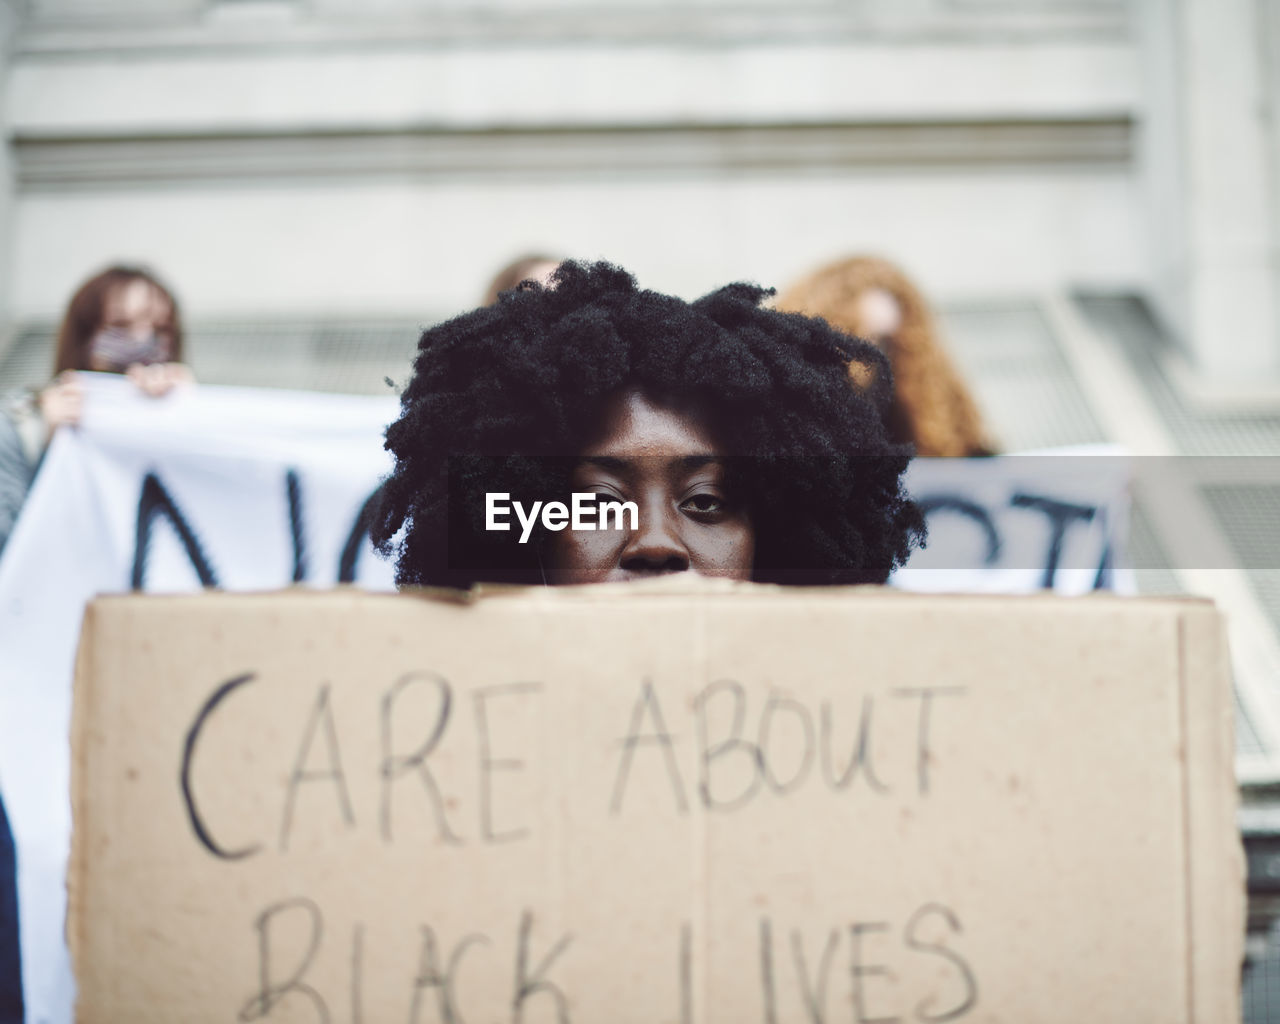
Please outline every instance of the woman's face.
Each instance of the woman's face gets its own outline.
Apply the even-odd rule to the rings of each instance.
[[[89,343],[89,369],[102,372],[123,372],[132,364],[164,362],[171,360],[174,337],[174,313],[172,303],[158,287],[143,279],[134,279],[109,289],[104,299],[101,322]]]
[[[694,419],[657,405],[635,392],[621,394],[607,406],[599,431],[584,450],[573,472],[572,490],[596,492],[609,500],[636,502],[639,529],[606,529],[590,531],[568,529],[550,535],[543,556],[548,583],[582,583],[631,580],[669,573],[692,572],[698,575],[750,579],[754,557],[754,530],[745,509],[729,493],[723,454],[709,433]]]
[[[550,260],[542,260],[531,265],[523,276],[522,281],[532,280],[545,288],[549,286],[551,277],[560,265],[558,261]]]
[[[857,297],[855,307],[858,336],[874,344],[883,351],[888,351],[902,327],[903,313],[900,305],[893,295],[882,288],[870,288]]]

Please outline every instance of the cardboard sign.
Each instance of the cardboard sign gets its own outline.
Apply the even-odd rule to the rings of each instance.
[[[1220,619],[1207,603],[1091,598],[960,598],[883,592],[659,585],[502,592],[472,600],[349,592],[101,598],[89,608],[80,650],[73,732],[74,831],[68,921],[83,1022],[762,1022],[1198,1022],[1236,1021],[1244,907],[1242,861],[1235,827],[1231,704]]]

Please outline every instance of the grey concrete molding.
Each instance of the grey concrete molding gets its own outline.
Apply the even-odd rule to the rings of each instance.
[[[366,179],[378,177],[448,179],[609,176],[610,180],[638,176],[762,171],[807,173],[860,168],[932,169],[1087,166],[1128,167],[1133,151],[1133,123],[1125,116],[1084,120],[973,122],[925,122],[792,126],[696,126],[608,129],[421,130],[271,134],[160,136],[136,138],[15,137],[12,144],[19,192],[196,185],[215,183]]]
[[[703,45],[724,45],[755,41],[1024,41],[1129,40],[1130,16],[1124,0],[1061,0],[1033,3],[1004,0],[940,0],[913,4],[824,0],[779,4],[748,0],[714,0],[694,6],[666,0],[631,0],[625,3],[516,3],[504,0],[458,7],[422,1],[372,13],[358,0],[333,0],[321,5],[308,0],[263,5],[263,16],[255,18],[254,4],[230,0],[176,3],[158,0],[139,6],[136,0],[106,0],[87,6],[35,2],[17,47],[18,55],[179,51],[230,48],[236,50],[365,45],[441,46],[584,41],[635,42],[672,41]]]

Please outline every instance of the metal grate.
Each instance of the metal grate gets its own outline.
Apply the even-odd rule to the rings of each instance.
[[[941,314],[950,348],[972,389],[1002,450],[1013,451],[1102,442],[1106,439],[1042,315],[1033,305],[1023,303],[950,308]]]
[[[1280,484],[1239,483],[1203,485],[1200,490],[1246,570],[1274,569],[1280,566],[1277,560],[1277,545],[1280,541]]]
[[[1276,549],[1280,541],[1280,485],[1211,485],[1200,487],[1201,492],[1212,510],[1223,534],[1243,568],[1259,605],[1269,619],[1276,634],[1280,638],[1280,552]]]
[[[1238,755],[1259,756],[1266,754],[1267,750],[1257,732],[1240,700],[1238,692],[1233,687],[1236,749]]]
[[[388,394],[387,377],[399,388],[407,381],[422,325],[400,321],[362,321],[335,323],[264,321],[225,321],[192,324],[188,329],[186,358],[200,381],[210,384],[268,387],[365,394]],[[48,324],[34,324],[21,329],[0,362],[0,393],[17,388],[39,386],[49,380],[55,327]]]
[[[1115,343],[1133,365],[1180,451],[1192,455],[1280,455],[1280,409],[1267,413],[1207,413],[1189,407],[1164,373],[1160,355],[1172,349],[1172,343],[1157,325],[1145,303],[1133,296],[1086,296],[1077,297],[1078,306],[1095,330]]]
[[[44,323],[26,325],[17,330],[10,346],[0,354],[0,394],[19,389],[40,387],[51,378],[54,359],[54,341],[56,333],[56,325]]]
[[[367,394],[387,394],[387,378],[401,386],[408,378],[421,326],[402,322],[356,322],[336,324],[246,323],[208,323],[191,332],[190,359],[199,379],[210,384],[231,384]]]
[[[1242,991],[1243,1021],[1247,1024],[1277,1024],[1280,1020],[1280,933],[1280,922],[1265,934],[1255,956],[1251,957],[1244,975]]]

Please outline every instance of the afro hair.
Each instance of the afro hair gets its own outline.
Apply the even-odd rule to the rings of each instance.
[[[370,511],[370,536],[385,555],[398,551],[396,578],[400,586],[468,586],[477,582],[541,583],[538,544],[518,545],[512,533],[481,530],[484,492],[503,491],[522,503],[567,497],[574,460],[595,433],[607,403],[626,391],[639,392],[655,403],[693,414],[718,438],[756,533],[753,580],[794,584],[882,583],[924,537],[924,517],[901,487],[911,449],[888,441],[883,418],[891,397],[889,365],[874,346],[837,331],[821,320],[760,307],[771,291],[749,284],[731,284],[691,303],[638,287],[630,274],[610,264],[562,263],[547,289],[528,281],[496,302],[428,329],[421,336],[414,375],[402,396],[402,416],[386,431],[386,447],[397,460]],[[871,387],[857,388],[850,381],[851,364],[864,364]]]

